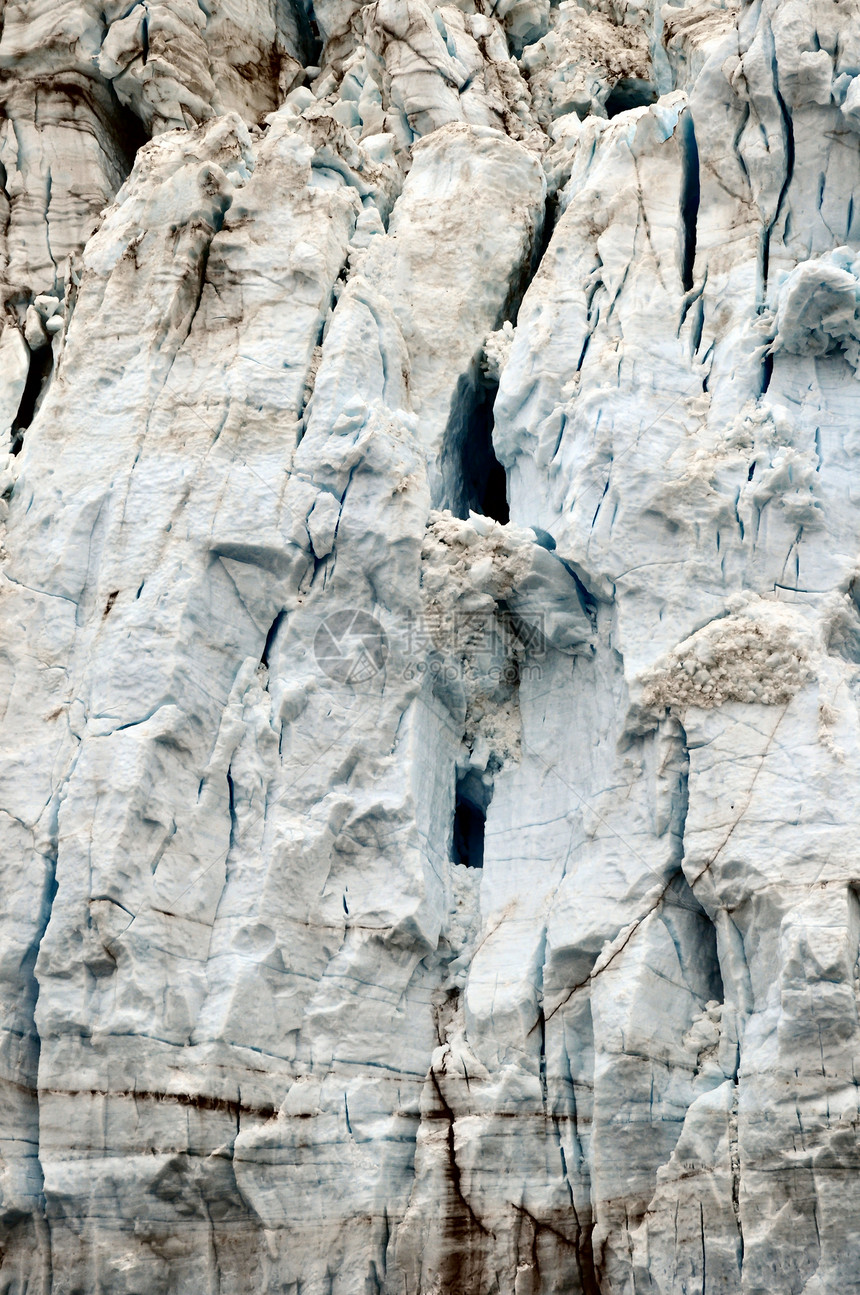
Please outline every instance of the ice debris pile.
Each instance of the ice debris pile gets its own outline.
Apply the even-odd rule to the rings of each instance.
[[[5,0],[0,37],[0,636],[0,860],[0,1288],[14,1295],[759,1295],[860,1293],[860,869],[856,857],[860,779],[860,388],[860,0],[206,0]]]

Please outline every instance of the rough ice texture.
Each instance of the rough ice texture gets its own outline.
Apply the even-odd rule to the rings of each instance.
[[[0,1289],[12,1295],[839,1295],[860,1292],[860,863],[860,432],[860,2],[838,0],[563,0],[206,0],[9,0],[0,7],[0,264],[4,308],[0,338],[0,830]]]

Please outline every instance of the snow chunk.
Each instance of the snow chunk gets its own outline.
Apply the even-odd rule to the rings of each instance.
[[[581,119],[590,113],[607,117],[606,102],[615,86],[621,82],[649,86],[653,78],[647,38],[642,27],[635,25],[617,25],[601,12],[590,12],[569,0],[558,7],[552,29],[539,41],[523,50],[522,65],[528,77],[537,117],[546,129],[557,119],[574,111]]]
[[[502,370],[507,360],[514,341],[514,328],[512,323],[506,320],[500,329],[489,334],[484,345],[484,358],[482,366],[484,372],[491,381],[498,381]]]
[[[709,709],[730,701],[776,705],[787,703],[814,675],[810,665],[813,637],[794,612],[761,598],[756,598],[735,613],[713,621],[682,642],[670,655],[667,663],[646,675],[643,704],[650,709],[667,707],[679,711],[691,706]]]
[[[841,349],[856,373],[860,370],[860,322],[857,317],[860,304],[860,258],[848,247],[842,245],[825,256],[803,262],[790,272],[780,287],[774,324],[774,337],[770,352],[786,351],[790,353],[823,355]]]

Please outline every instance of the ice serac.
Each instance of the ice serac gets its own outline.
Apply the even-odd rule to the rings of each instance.
[[[743,1295],[859,1293],[860,872],[855,857],[860,759],[860,541],[856,417],[860,347],[860,9],[857,0],[714,2],[223,0],[110,4],[6,0],[0,35],[0,260],[4,309],[0,339],[0,834],[0,1286],[14,1295]]]

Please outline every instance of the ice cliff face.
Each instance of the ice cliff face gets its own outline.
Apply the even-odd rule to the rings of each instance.
[[[2,581],[0,1289],[12,1295],[833,1295],[860,1291],[860,1019],[860,422],[860,1],[378,0],[8,0],[0,6]]]

